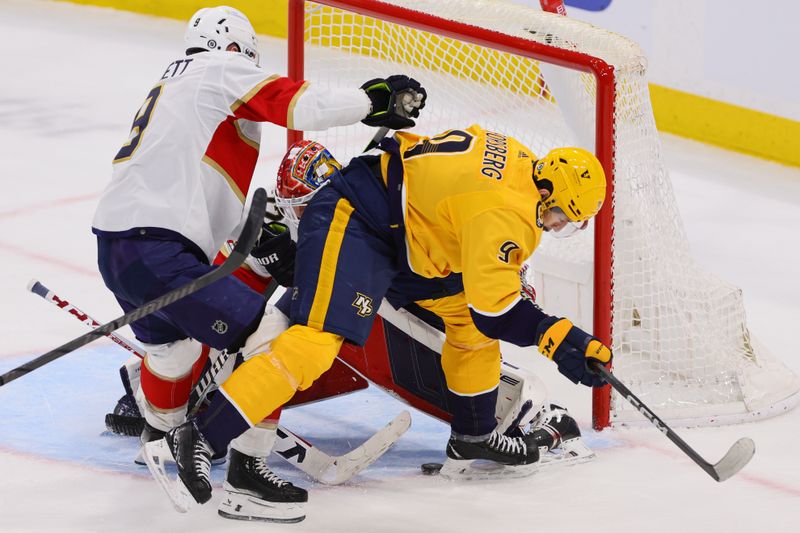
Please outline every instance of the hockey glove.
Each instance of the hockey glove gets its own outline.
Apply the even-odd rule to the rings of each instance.
[[[424,107],[427,95],[425,89],[415,80],[403,75],[394,75],[385,79],[377,78],[369,81],[362,85],[361,89],[365,91],[371,102],[371,112],[361,121],[366,125],[376,127],[385,127],[395,130],[414,126],[415,122],[410,119],[419,117],[419,111]]]
[[[296,248],[296,244],[292,241],[288,227],[280,222],[264,222],[261,233],[251,253],[255,263],[270,275],[281,285],[285,287],[293,287],[293,282]]]
[[[585,385],[594,387],[601,386],[606,382],[588,367],[587,360],[592,359],[604,364],[611,361],[612,355],[611,350],[593,336],[576,327],[567,319],[555,317],[549,317],[541,321],[537,331],[538,347],[540,353],[552,360],[557,364],[559,372],[575,383],[581,383]]]

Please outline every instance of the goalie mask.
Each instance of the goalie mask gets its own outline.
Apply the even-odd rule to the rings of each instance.
[[[297,227],[302,210],[319,190],[329,183],[331,177],[342,167],[324,146],[314,141],[304,140],[292,144],[287,152],[279,167],[275,198],[277,207],[290,225]]]
[[[234,8],[226,6],[199,9],[190,19],[185,34],[186,49],[221,50],[226,50],[230,44],[236,44],[243,55],[255,63],[259,65],[258,41],[254,29],[247,17],[240,11]]]
[[[606,180],[604,170],[598,159],[590,152],[581,148],[572,147],[554,149],[543,158],[535,162],[534,179],[538,189],[547,189],[551,194],[542,201],[542,216],[563,222],[562,227],[554,231],[555,237],[565,237],[586,228],[589,220],[598,213],[604,202],[606,191]]]

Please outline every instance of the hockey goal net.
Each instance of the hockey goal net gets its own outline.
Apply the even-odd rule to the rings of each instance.
[[[369,79],[403,72],[421,81],[428,91],[428,101],[415,131],[430,134],[475,123],[519,139],[539,156],[558,146],[583,146],[597,154],[611,179],[606,204],[594,221],[592,230],[567,240],[544,240],[532,261],[539,304],[549,313],[568,317],[614,347],[614,372],[657,413],[676,424],[701,425],[738,422],[782,412],[797,403],[800,380],[756,343],[748,331],[740,290],[701,270],[692,259],[662,157],[648,92],[645,57],[635,43],[611,32],[569,18],[498,0],[321,0],[317,2],[289,0],[289,75],[333,86],[353,87]],[[306,136],[324,143],[343,163],[362,151],[376,130],[359,124],[326,132],[305,132]],[[644,419],[606,386],[594,391],[594,427]],[[290,141],[300,138],[301,132],[290,132]]]

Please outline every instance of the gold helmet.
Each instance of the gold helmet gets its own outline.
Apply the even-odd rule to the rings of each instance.
[[[559,208],[572,222],[584,222],[596,215],[602,206],[606,192],[606,180],[604,170],[598,159],[589,151],[576,147],[555,148],[535,163],[534,179],[538,187],[550,190],[551,194],[543,202],[544,209]]]

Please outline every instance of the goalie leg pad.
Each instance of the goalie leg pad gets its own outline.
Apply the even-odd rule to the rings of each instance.
[[[140,377],[142,360],[138,355],[134,354],[127,360],[120,369],[120,377],[124,388],[127,394],[133,395],[140,385]]]
[[[508,435],[518,434],[531,425],[532,421],[538,418],[548,405],[546,387],[542,380],[532,372],[520,367],[516,367],[504,362],[501,368],[501,374],[495,415],[498,422],[498,430]]]

